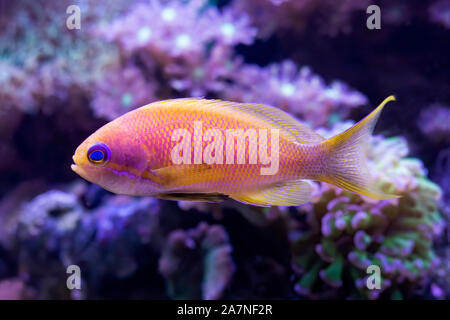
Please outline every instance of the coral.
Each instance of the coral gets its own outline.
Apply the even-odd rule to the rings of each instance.
[[[445,27],[445,28],[450,29],[450,2],[447,0],[438,0],[440,1],[435,1],[429,8],[429,17],[431,21],[440,24]]]
[[[149,250],[157,250],[157,245],[160,241],[159,236],[159,207],[156,200],[152,198],[108,197],[102,204],[90,214],[84,215],[74,231],[70,240],[65,244],[66,248],[62,252],[62,260],[65,265],[75,264],[82,265],[88,270],[86,273],[90,283],[97,277],[107,274],[120,278],[124,278],[133,274],[138,269],[136,251],[139,246],[150,245]]]
[[[170,79],[169,82],[172,88],[178,91],[194,97],[202,97],[208,95],[215,95],[222,96],[223,92],[227,89],[228,83],[240,64],[239,59],[232,59],[229,48],[218,46],[211,49],[206,57],[200,56],[190,58],[189,61],[175,61],[167,65],[165,69],[167,75]]]
[[[47,242],[46,246],[50,250],[56,251],[59,242],[57,238],[69,231],[74,229],[83,212],[82,208],[77,198],[74,194],[67,193],[55,190],[52,190],[38,196],[25,205],[20,216],[19,227],[17,231],[18,236],[22,238],[33,238],[47,232],[53,233],[51,237],[45,237]]]
[[[232,248],[229,242],[227,233],[223,227],[218,225],[209,225],[205,223],[200,223],[196,228],[187,230],[176,230],[169,234],[167,243],[159,262],[159,269],[161,273],[166,278],[168,294],[171,297],[177,299],[219,299],[223,294],[228,285],[235,270],[234,263],[231,254]],[[202,260],[202,264],[197,262]]]
[[[449,221],[450,221],[450,148],[440,150],[437,157],[434,169],[433,179],[441,186],[443,192],[442,203],[441,207],[442,207]],[[447,229],[450,230],[450,224]]]
[[[249,13],[254,24],[260,28],[260,36],[269,36],[272,32],[282,30],[294,30],[298,32],[316,28],[322,33],[333,36],[343,32],[351,32],[350,18],[355,11],[364,11],[370,4],[369,0],[357,1],[348,0],[342,1],[322,0],[318,1],[312,0],[259,0],[239,1],[235,0],[233,3],[237,10],[241,10]]]
[[[99,2],[94,0],[0,1],[0,285],[0,299],[203,298],[207,299],[294,298],[290,285],[295,280],[297,293],[308,298],[450,298],[449,244],[450,206],[448,131],[447,60],[445,53],[449,27],[447,0],[397,2],[381,0],[376,3],[382,8],[382,29],[367,33],[365,22],[368,1],[298,0],[148,0]],[[299,208],[256,208],[229,200],[222,203],[177,203],[153,199],[118,196],[83,181],[70,171],[70,159],[76,146],[102,124],[134,108],[156,100],[192,96],[269,104],[279,107],[307,123],[325,137],[340,133],[353,124],[341,120],[360,117],[357,108],[375,97],[392,93],[398,96],[397,108],[389,109],[379,126],[387,133],[401,134],[414,142],[414,152],[433,168],[431,177],[442,190],[428,180],[421,160],[407,158],[408,148],[404,138],[373,137],[369,154],[371,171],[382,189],[402,195],[398,200],[377,201],[346,192],[327,184],[315,183],[314,201]],[[81,30],[68,30],[65,25],[67,5],[79,4],[82,17]],[[82,290],[68,291],[66,268],[73,263],[81,267]],[[366,290],[367,265],[381,266],[382,290]],[[416,139],[418,127],[427,139]],[[414,30],[415,40],[404,42]],[[437,207],[444,212],[446,228]]]
[[[256,29],[250,27],[248,17],[242,13],[238,15],[230,10],[220,11],[215,7],[207,5],[206,1],[200,0],[192,0],[185,3],[179,1],[139,3],[132,7],[125,16],[118,19],[111,26],[99,27],[98,32],[103,38],[118,45],[125,57],[135,55],[139,56],[150,73],[157,67],[159,73],[163,75],[165,79],[164,83],[169,83],[174,90],[194,96],[200,96],[220,92],[226,84],[225,79],[234,71],[236,64],[231,48],[239,44],[251,44],[256,33]]]
[[[35,285],[38,278],[36,290],[38,294],[37,298],[69,298],[66,286],[66,268],[70,265],[79,265],[82,271],[82,289],[75,298],[96,297],[103,285],[105,277],[114,277],[121,280],[135,274],[139,264],[152,259],[156,265],[157,253],[163,241],[163,229],[160,225],[158,200],[151,198],[141,198],[105,196],[90,213],[80,199],[80,195],[87,196],[94,190],[81,186],[81,191],[78,187],[68,192],[52,190],[38,196],[24,206],[16,222],[14,235],[15,239],[13,246],[18,250],[18,263],[21,276],[27,285]],[[146,252],[145,259],[138,257],[138,252]]]
[[[448,238],[447,241],[447,246],[443,248],[441,254],[439,254],[440,262],[433,271],[431,284],[430,285],[430,292],[433,298],[439,299],[446,300],[450,299],[450,249],[448,246]]]
[[[206,46],[213,41],[223,45],[232,46],[242,43],[250,45],[257,30],[249,26],[248,17],[242,13],[238,14],[228,9],[221,13],[215,6],[208,6],[206,0],[176,1],[170,1],[164,2],[155,0],[147,3],[138,3],[130,9],[126,15],[115,21],[111,26],[99,27],[99,32],[106,40],[117,42],[125,52],[131,53],[139,49],[149,52],[162,63],[171,58],[188,58],[192,55],[201,55],[207,50]],[[151,26],[148,21],[152,21]]]
[[[437,142],[441,142],[450,143],[450,107],[438,104],[432,104],[425,109],[421,112],[417,121],[418,126],[423,133],[425,135],[432,141]]]
[[[317,183],[312,203],[302,207],[298,210],[307,214],[307,224],[298,217],[293,220],[292,229],[290,234],[293,254],[293,267],[299,278],[295,288],[297,294],[312,298],[337,297],[378,299],[382,294],[395,298],[411,296],[422,281],[426,281],[439,262],[433,250],[433,239],[442,233],[443,221],[438,208],[438,201],[441,195],[440,188],[426,178],[426,172],[420,160],[404,158],[408,152],[407,143],[401,138],[385,138],[377,136],[372,139],[369,151],[369,170],[374,173],[375,180],[384,191],[401,195],[398,199],[379,201],[345,191],[336,187],[322,183]],[[378,265],[381,270],[381,289],[369,290],[366,286],[368,274],[365,270],[371,265]]]
[[[157,89],[157,85],[145,80],[140,70],[132,65],[124,68],[115,68],[106,73],[103,80],[99,82],[95,91],[91,104],[96,116],[110,120],[114,119],[119,116],[137,107],[147,104],[156,100],[155,93]]]
[[[233,77],[234,85],[226,88],[225,95],[228,99],[249,102],[263,103],[276,106],[289,112],[314,127],[322,126],[346,116],[350,109],[367,103],[367,98],[359,92],[351,90],[344,84],[338,80],[327,86],[321,77],[312,73],[309,67],[298,68],[293,61],[287,60],[280,63],[272,64],[266,67],[261,67],[254,65],[243,65]]]
[[[206,23],[211,21],[208,19],[201,19],[206,15],[210,16],[212,10],[208,10],[203,14],[198,17],[201,8],[205,5],[204,1],[193,0],[184,5],[179,1],[170,1],[168,4],[161,1],[150,1],[147,3],[138,3],[131,8],[126,15],[113,22],[112,26],[106,26],[99,29],[99,33],[104,36],[107,40],[117,42],[125,52],[131,53],[138,49],[154,51],[163,55],[163,59],[169,56],[180,56],[192,54],[198,51],[202,51],[204,43],[210,40],[214,33],[210,29],[206,28]],[[196,38],[191,37],[196,31]],[[199,18],[197,24],[194,22]],[[152,21],[151,26],[148,21]],[[181,15],[183,19],[179,18]],[[193,34],[186,34],[190,32]]]
[[[89,32],[79,32],[61,28],[61,20],[60,15],[54,12],[64,12],[70,2],[61,1],[47,6],[37,6],[31,1],[25,1],[13,8],[11,15],[15,17],[15,23],[9,24],[2,30],[3,34],[0,41],[0,63],[3,72],[0,81],[0,97],[6,97],[7,105],[2,104],[2,109],[8,106],[17,108],[28,113],[35,113],[40,111],[48,114],[54,112],[62,104],[73,97],[73,88],[83,88],[88,94],[91,85],[96,81],[105,63],[114,58],[115,51],[103,42],[94,42],[89,40]],[[84,23],[82,27],[86,31],[90,29],[90,23],[99,9],[98,7],[83,11]],[[12,43],[9,39],[15,39]]]
[[[33,298],[34,293],[31,289],[26,287],[23,281],[19,279],[14,278],[10,279],[0,280],[0,300],[12,300],[29,299]]]
[[[37,298],[44,299],[54,297],[68,297],[68,292],[65,286],[65,270],[58,257],[63,247],[63,241],[75,228],[84,210],[74,194],[53,190],[38,196],[23,206],[15,227],[15,246],[17,250],[20,278],[25,279],[27,284],[36,283],[36,279],[40,279],[36,284]]]

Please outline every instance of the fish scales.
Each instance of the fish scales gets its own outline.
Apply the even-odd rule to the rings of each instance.
[[[365,163],[367,142],[384,105],[395,98],[391,96],[386,99],[371,113],[347,131],[327,140],[308,128],[286,113],[274,107],[258,104],[237,103],[218,100],[192,99],[177,99],[156,102],[132,111],[103,126],[84,141],[76,150],[72,169],[84,178],[112,192],[138,196],[154,196],[173,200],[214,201],[228,197],[249,204],[262,206],[279,205],[297,205],[310,201],[313,187],[306,180],[315,180],[330,183],[347,190],[379,199],[391,199],[397,197],[379,190],[368,173]]]

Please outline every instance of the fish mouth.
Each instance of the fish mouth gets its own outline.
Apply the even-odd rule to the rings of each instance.
[[[71,167],[72,170],[81,177],[87,180],[90,180],[87,177],[87,175],[84,169],[79,166],[75,164],[72,164]]]
[[[71,167],[71,169],[75,172],[77,172],[78,168],[76,164],[72,164]],[[72,158],[73,162],[75,162],[75,155],[73,155]]]
[[[71,165],[71,169],[76,173],[81,176],[82,171],[80,167],[75,164],[76,163],[75,159],[75,155],[72,157],[74,164]]]
[[[75,164],[72,164],[71,167],[72,170],[77,174],[82,177],[83,177],[83,173],[81,168]]]

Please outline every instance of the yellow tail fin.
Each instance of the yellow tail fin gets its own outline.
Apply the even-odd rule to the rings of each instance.
[[[373,111],[367,116],[352,127],[338,135],[322,142],[328,156],[326,163],[325,176],[319,180],[338,186],[346,190],[354,192],[377,199],[392,199],[398,197],[397,195],[385,194],[375,186],[374,182],[369,173],[366,164],[366,159],[368,143],[374,127],[384,106],[391,101],[395,101],[395,97],[391,95],[387,98]]]

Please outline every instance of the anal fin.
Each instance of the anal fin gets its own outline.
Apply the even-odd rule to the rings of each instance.
[[[272,186],[267,188],[253,191],[241,194],[234,194],[230,195],[230,198],[243,203],[258,206],[296,206],[310,201],[312,196],[312,187],[309,182],[302,180],[296,180],[294,181],[290,181]]]

